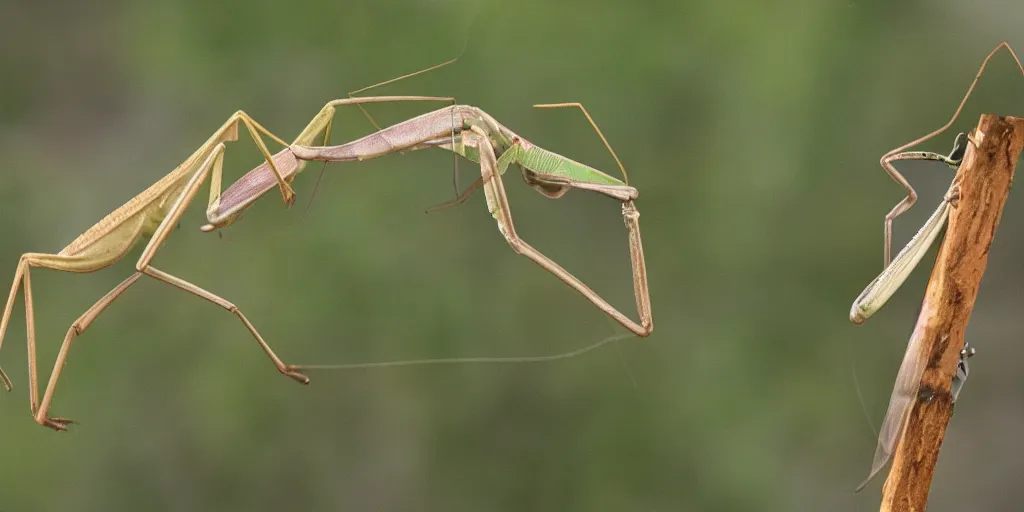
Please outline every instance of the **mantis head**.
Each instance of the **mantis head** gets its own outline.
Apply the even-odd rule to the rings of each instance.
[[[953,147],[947,158],[951,161],[959,165],[964,157],[968,142],[967,133],[959,132],[955,139]]]

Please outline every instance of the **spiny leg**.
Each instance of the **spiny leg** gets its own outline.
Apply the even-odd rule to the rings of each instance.
[[[248,132],[270,168],[288,206],[294,201],[294,193],[279,170],[260,135],[264,134],[287,149],[289,144],[271,132],[242,110],[238,110],[230,116],[221,128],[217,130],[211,138],[192,155],[190,159],[204,155],[209,155],[209,151],[218,143],[229,141],[236,141],[238,137],[238,130],[237,126],[239,122],[244,124]],[[211,191],[211,202],[220,197],[220,184],[218,181],[215,185],[215,191]]]
[[[264,134],[288,149],[289,144],[271,132],[242,110],[240,110],[231,115],[225,123],[190,159],[198,155],[209,155],[215,144],[227,141],[236,141],[238,137],[238,130],[237,126],[239,122],[244,124],[250,136],[263,156],[281,191],[287,206],[294,202],[294,193],[282,174],[262,139],[260,134]],[[211,183],[210,200],[211,205],[220,199],[222,190],[220,177],[218,174]]]
[[[1024,76],[1024,66],[1008,43],[1004,41],[995,47],[985,58],[961,101],[950,120],[943,126],[925,135],[892,150],[888,152],[880,158],[880,164],[889,175],[907,191],[907,196],[886,215],[885,228],[885,266],[889,265],[891,250],[891,224],[893,219],[906,211],[915,203],[917,196],[913,188],[909,183],[890,163],[893,157],[909,148],[924,142],[945,131],[956,121],[969,97],[972,93],[990,60],[1001,48],[1005,47],[1011,55]]]
[[[265,159],[275,176],[285,204],[290,207],[294,203],[295,197],[294,191],[281,174],[276,165],[268,149],[259,134],[261,132],[266,134],[286,148],[290,145],[259,124],[246,113],[240,111],[236,114],[240,118],[245,125],[251,137]]]
[[[198,191],[200,186],[210,172],[216,175],[221,174],[224,148],[222,143],[213,151],[208,159],[197,171],[186,185],[181,195],[169,211],[166,217],[157,228],[138,261],[136,267],[139,272],[176,287],[213,303],[227,310],[239,318],[280,372],[285,375],[303,384],[309,384],[309,378],[293,370],[280,359],[262,337],[253,325],[235,305],[228,301],[187,281],[152,267],[150,263],[156,252],[172,231],[187,207]]]
[[[634,261],[634,286],[641,323],[638,324],[620,312],[582,282],[555,262],[531,246],[519,237],[515,231],[500,172],[511,163],[511,157],[516,152],[507,150],[500,159],[496,159],[488,138],[474,126],[472,133],[463,133],[463,140],[468,144],[473,144],[479,149],[481,170],[489,210],[497,222],[500,231],[514,251],[527,257],[580,293],[608,315],[639,336],[647,336],[653,331],[653,323],[650,311],[645,267],[642,263],[643,257],[638,228],[638,214],[630,201],[625,204],[623,208],[627,226],[630,232],[631,257]],[[636,264],[639,257],[640,265]]]
[[[589,113],[581,103],[577,102],[568,102],[564,103],[540,104],[533,105],[536,108],[559,108],[576,107],[581,110],[593,128],[599,136],[605,146],[615,160],[623,175],[624,183],[628,184],[628,175],[624,166],[600,129]]]
[[[639,226],[639,213],[632,200],[623,202],[622,215],[628,232],[630,256],[635,299],[638,313],[643,324],[646,334],[639,334],[642,336],[652,333],[653,325],[645,260]]]

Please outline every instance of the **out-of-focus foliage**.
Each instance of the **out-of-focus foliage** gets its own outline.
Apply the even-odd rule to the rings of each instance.
[[[985,54],[1004,38],[1023,51],[1022,4],[1010,0],[881,2],[840,0],[771,2],[445,1],[36,2],[0,0],[0,171],[0,271],[12,273],[23,251],[55,252],[101,217],[175,167],[237,108],[289,140],[325,102],[351,90],[451,58],[469,40],[457,65],[382,89],[379,93],[451,95],[484,109],[537,144],[613,172],[614,163],[578,111],[534,111],[532,103],[580,101],[587,105],[630,170],[639,199],[656,329],[649,339],[626,341],[576,359],[537,365],[471,365],[311,373],[312,385],[304,388],[277,374],[237,319],[213,305],[152,280],[144,280],[111,307],[75,344],[51,411],[82,422],[63,435],[38,426],[29,418],[23,303],[20,296],[0,360],[17,389],[0,400],[0,510],[831,510],[864,510],[877,506],[879,482],[860,495],[851,492],[869,468],[874,440],[856,394],[855,369],[872,424],[878,425],[921,298],[928,269],[919,270],[885,310],[862,327],[847,322],[848,304],[881,268],[882,217],[903,194],[876,163],[883,152],[945,123]],[[288,362],[356,362],[428,357],[531,355],[568,351],[622,331],[576,293],[508,248],[486,212],[481,193],[460,207],[425,216],[423,208],[452,198],[450,155],[420,152],[328,168],[308,216],[301,213],[312,192],[318,165],[297,179],[298,205],[287,212],[273,191],[221,238],[200,232],[206,188],[153,264],[234,301]],[[930,510],[1016,510],[1022,498],[1021,294],[1024,209],[1012,193],[968,335],[978,351],[939,460]],[[618,203],[577,191],[555,202],[536,195],[511,172],[506,183],[519,232],[624,310],[633,312],[628,257]],[[134,269],[133,257],[94,275],[33,272],[43,385],[64,332],[79,314]],[[1005,53],[996,58],[955,129],[971,128],[981,112],[1024,115],[1024,82]],[[896,224],[897,244],[906,240],[939,198],[951,175],[942,165],[906,165],[922,202]],[[261,160],[245,137],[228,148],[224,180],[235,179]],[[370,110],[381,123],[397,122],[435,105],[374,105]],[[370,125],[354,110],[340,114],[335,142],[366,134]],[[926,146],[947,151],[955,130]],[[477,169],[462,161],[459,176],[468,185]]]

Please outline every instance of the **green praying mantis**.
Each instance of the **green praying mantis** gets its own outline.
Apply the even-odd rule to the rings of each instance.
[[[969,143],[974,144],[974,140],[963,132],[958,134],[948,155],[925,151],[904,151],[942,133],[955,122],[990,60],[1001,49],[1006,47],[1024,76],[1024,66],[1008,43],[1004,42],[996,46],[983,61],[975,77],[952,117],[944,126],[926,135],[892,150],[882,156],[880,163],[889,175],[907,190],[907,196],[885,216],[885,268],[864,290],[853,303],[850,312],[850,320],[857,324],[862,323],[880,309],[902,285],[927,252],[945,226],[951,209],[955,207],[959,196],[957,179],[953,180],[937,208],[895,258],[890,261],[892,221],[911,207],[917,199],[917,194],[909,183],[894,167],[893,162],[903,160],[924,160],[941,162],[955,170],[959,168]],[[908,418],[926,363],[927,353],[921,348],[923,340],[916,328],[910,339],[894,385],[887,411],[880,430],[871,470],[867,478],[856,488],[862,490],[885,465],[891,456]],[[968,375],[967,359],[976,351],[965,342],[951,387],[954,402]]]
[[[177,168],[95,224],[58,253],[26,253],[20,258],[0,325],[1,347],[19,288],[24,289],[28,351],[31,414],[37,423],[64,432],[73,420],[48,415],[56,386],[74,340],[83,333],[96,318],[144,274],[216,304],[237,316],[281,374],[307,385],[310,379],[299,371],[301,367],[285,364],[236,305],[187,281],[153,267],[151,262],[207,178],[211,181],[205,231],[212,231],[235,223],[242,212],[271,188],[278,187],[286,205],[291,206],[295,196],[289,184],[309,160],[341,161],[369,158],[400,150],[440,147],[480,164],[482,176],[450,205],[464,201],[477,188],[483,185],[489,209],[510,245],[570,285],[640,337],[649,335],[653,328],[637,211],[632,201],[639,195],[636,189],[595,169],[540,148],[519,137],[478,108],[456,105],[453,98],[426,96],[352,97],[328,102],[290,145],[239,110]],[[641,323],[634,323],[567,271],[519,238],[515,231],[500,175],[514,162],[520,166],[527,183],[549,198],[561,198],[571,187],[599,192],[623,201],[623,214],[628,231],[635,292]],[[136,264],[136,271],[95,303],[72,324],[59,351],[43,396],[39,398],[31,274],[32,267],[77,273],[94,272],[120,261],[143,239],[149,240]],[[345,145],[327,147],[336,106],[395,101],[444,101],[453,105],[392,126]],[[245,126],[265,161],[221,193],[222,169],[226,143],[237,140],[239,122]],[[541,361],[579,354],[623,337],[613,336],[581,350],[564,355],[501,359],[505,361]],[[617,160],[596,124],[581,104],[554,104],[537,106],[547,108],[579,106]],[[265,135],[285,148],[272,156],[261,136]],[[9,392],[12,388],[10,378],[0,369],[0,382]],[[383,83],[388,83],[452,63],[453,60]],[[322,133],[325,146],[310,147]],[[479,358],[493,363],[499,359]]]

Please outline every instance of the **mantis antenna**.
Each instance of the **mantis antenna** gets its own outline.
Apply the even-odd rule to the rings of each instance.
[[[628,186],[628,176],[625,168],[621,161],[600,129],[589,113],[581,103],[577,102],[569,102],[565,103],[537,104],[533,107],[542,109],[551,108],[557,108],[576,107],[580,109],[583,113],[602,141],[604,145],[616,162],[623,176],[623,180]]]
[[[357,94],[442,68],[458,61],[465,53],[468,47],[469,37],[469,31],[475,23],[480,11],[479,4],[466,29],[467,35],[464,39],[462,47],[456,57],[435,65],[367,86],[348,93],[348,98],[356,98]],[[460,196],[458,174],[458,157],[453,154],[453,187],[457,198],[449,203],[452,205],[461,203]],[[318,175],[308,202],[303,212],[303,218],[310,208],[324,174],[328,162],[324,162]],[[376,130],[380,132],[382,128],[361,104],[357,103],[355,105]],[[452,129],[451,144],[455,144],[454,128],[455,119],[453,115],[452,120]],[[326,132],[323,146],[329,145],[329,132]],[[444,205],[427,209],[428,212],[445,207]],[[477,187],[472,187],[467,191],[467,195]],[[454,98],[451,104],[455,104]]]

